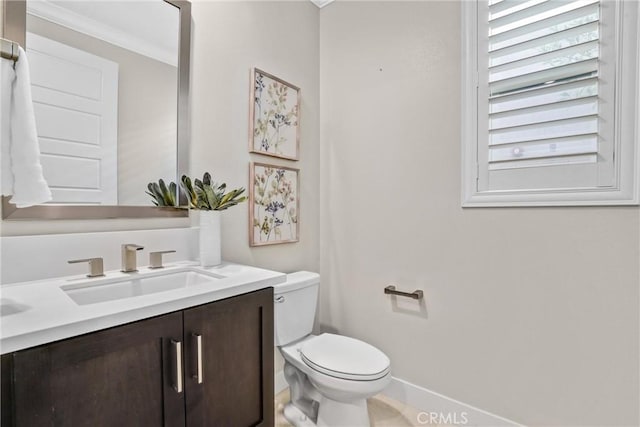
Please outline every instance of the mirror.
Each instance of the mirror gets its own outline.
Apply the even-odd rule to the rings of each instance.
[[[161,179],[175,181],[188,170],[188,147],[187,116],[190,37],[190,3],[183,1],[153,0],[119,1],[28,0],[4,2],[7,21],[12,22],[19,14],[21,25],[5,29],[5,36],[25,46],[29,58],[33,98],[44,174],[53,194],[53,200],[44,205],[19,210],[3,199],[3,215],[5,219],[103,218],[165,216],[188,216],[188,211],[169,208],[155,208],[146,192],[147,183]],[[7,34],[8,30],[20,34]]]

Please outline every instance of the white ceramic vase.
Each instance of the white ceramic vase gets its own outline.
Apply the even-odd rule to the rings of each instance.
[[[200,210],[199,248],[200,262],[201,266],[206,267],[215,266],[221,264],[221,212],[212,210]]]

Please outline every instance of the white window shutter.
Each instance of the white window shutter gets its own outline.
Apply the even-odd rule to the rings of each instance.
[[[467,179],[466,187],[476,194],[495,195],[513,201],[527,200],[525,194],[536,194],[531,200],[542,200],[539,194],[556,192],[555,201],[562,201],[562,194],[573,192],[618,191],[620,182],[620,156],[623,152],[632,158],[632,169],[636,171],[637,143],[630,144],[631,150],[622,147],[618,111],[621,91],[628,90],[637,98],[638,84],[633,82],[625,89],[621,71],[622,36],[619,31],[623,19],[618,2],[597,0],[494,0],[475,2],[476,23],[467,32],[476,31],[475,41],[466,40],[466,46],[475,49],[475,58],[467,59],[467,66],[475,64],[478,78],[476,93],[470,96],[470,85],[466,84],[465,118],[475,125],[475,138],[472,129],[465,133],[465,140],[475,139],[475,149],[464,148],[467,156],[475,155],[477,175],[474,183]],[[475,103],[473,111],[468,107],[469,97]],[[467,159],[465,168],[469,169],[472,163]],[[630,5],[637,14],[638,5]],[[632,198],[637,201],[637,187]],[[637,35],[637,21],[633,33]],[[462,123],[469,128],[471,123]]]

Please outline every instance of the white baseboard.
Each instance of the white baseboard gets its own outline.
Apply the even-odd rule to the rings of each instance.
[[[394,377],[391,383],[382,393],[387,396],[410,406],[424,412],[424,420],[427,420],[431,413],[435,417],[450,418],[448,424],[483,427],[524,426],[516,422],[472,406],[435,392]],[[427,421],[423,424],[429,425]]]
[[[413,384],[393,376],[391,384],[381,393],[391,398],[424,412],[424,424],[429,426],[429,417],[442,417],[441,421],[448,421],[447,424],[482,427],[492,427],[515,426],[523,427],[523,425],[516,422],[472,406],[419,386]],[[283,371],[279,371],[275,375],[274,387],[276,395],[288,387]]]

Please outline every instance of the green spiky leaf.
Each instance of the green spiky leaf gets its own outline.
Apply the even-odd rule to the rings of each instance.
[[[167,186],[163,179],[161,179],[157,182],[152,182],[147,185],[147,191],[145,193],[151,197],[152,203],[156,206],[162,207],[166,206],[173,207],[177,206],[176,199],[177,192],[176,194],[177,186],[173,181]]]
[[[247,198],[241,196],[245,189],[243,188],[232,190],[228,193],[224,193],[227,187],[226,183],[218,184],[212,181],[210,173],[206,172],[203,176],[202,180],[198,179],[192,181],[188,176],[184,175],[181,177],[180,184],[184,191],[189,201],[189,205],[192,209],[203,210],[224,210],[239,203],[244,202]],[[175,194],[170,184],[169,191],[171,194]]]
[[[164,181],[165,180],[160,179],[159,182],[159,187],[166,205],[169,206],[174,206],[175,204],[175,198],[174,194],[172,194],[167,186]]]
[[[194,209],[199,209],[197,205],[197,195],[192,185],[191,179],[187,175],[183,175],[180,182],[183,189],[188,200],[189,206]]]

